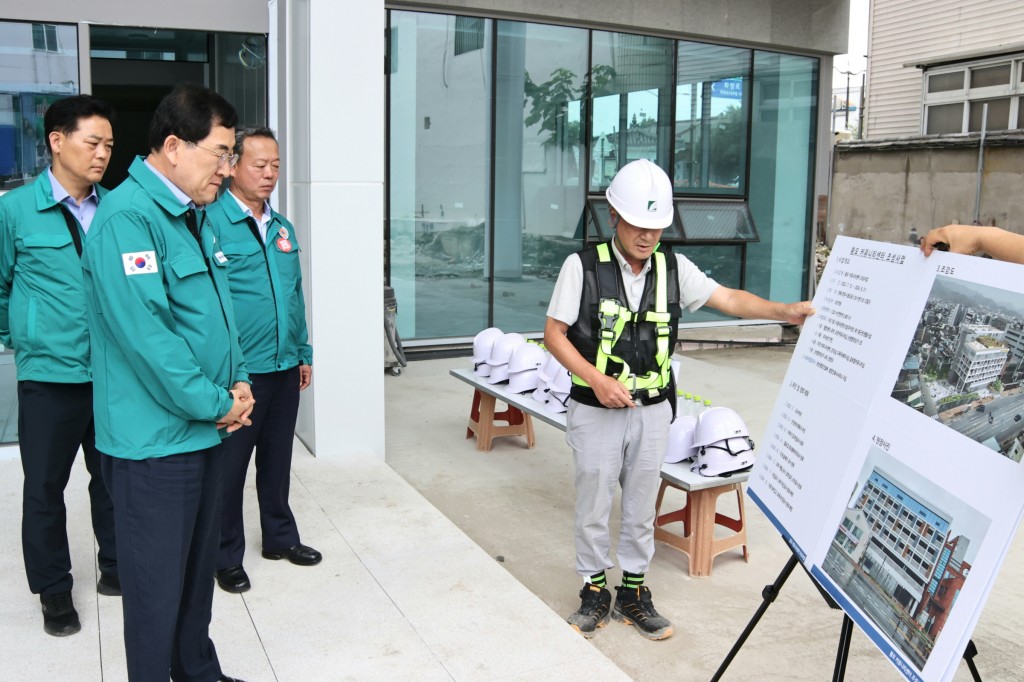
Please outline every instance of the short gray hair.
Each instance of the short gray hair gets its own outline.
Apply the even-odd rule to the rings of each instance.
[[[241,126],[236,129],[235,138],[234,153],[241,157],[245,140],[251,137],[265,137],[277,141],[273,130],[268,127],[262,126]]]

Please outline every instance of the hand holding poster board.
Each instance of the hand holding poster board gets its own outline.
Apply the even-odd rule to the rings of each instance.
[[[1024,510],[1024,388],[1024,270],[1018,265],[943,253],[926,258],[914,248],[839,237],[834,246],[814,301],[817,312],[804,326],[751,475],[748,492],[820,584],[909,680],[951,680]]]

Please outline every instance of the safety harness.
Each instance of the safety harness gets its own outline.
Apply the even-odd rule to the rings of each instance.
[[[616,378],[638,399],[645,403],[657,402],[665,398],[671,379],[670,362],[674,333],[674,322],[670,307],[668,288],[670,268],[666,266],[666,254],[656,250],[652,256],[654,294],[652,304],[635,313],[622,303],[620,289],[621,277],[607,242],[596,246],[597,257],[596,270],[598,295],[597,316],[597,327],[593,330],[596,343],[595,367],[602,373]],[[654,336],[654,367],[638,375],[623,352],[616,347],[628,327],[632,331],[629,335],[635,352],[640,342],[640,324],[650,325]],[[574,374],[572,380],[575,386],[590,388],[588,384]]]

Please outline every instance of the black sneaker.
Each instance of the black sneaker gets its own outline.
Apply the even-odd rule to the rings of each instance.
[[[593,637],[597,629],[605,626],[609,620],[609,610],[612,596],[608,590],[589,583],[584,585],[579,595],[582,600],[580,608],[574,613],[568,617],[567,622],[578,632],[587,638]]]
[[[627,588],[619,585],[616,589],[617,595],[613,614],[616,619],[627,624],[634,625],[639,633],[650,640],[660,640],[671,636],[674,631],[670,622],[665,618],[659,615],[653,606],[650,590],[644,586],[637,588]]]
[[[44,630],[50,635],[60,637],[71,635],[80,631],[81,626],[78,614],[74,607],[70,590],[52,595],[40,595],[40,598],[44,620]]]

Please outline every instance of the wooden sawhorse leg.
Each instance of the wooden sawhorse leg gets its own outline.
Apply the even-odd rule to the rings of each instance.
[[[731,548],[742,546],[744,561],[750,561],[746,542],[745,513],[742,488],[741,484],[729,484],[693,491],[687,491],[686,506],[681,510],[660,514],[666,488],[670,486],[682,490],[663,478],[656,503],[655,539],[666,543],[686,553],[689,558],[689,572],[691,576],[710,576],[714,557]],[[720,494],[736,491],[740,518],[733,518],[716,512],[717,501]],[[660,527],[677,521],[684,522],[684,535],[679,535]],[[730,536],[715,539],[715,525],[720,525],[734,531]]]
[[[527,447],[532,449],[535,444],[535,436],[531,416],[510,405],[503,411],[495,412],[496,398],[475,388],[471,409],[471,414],[467,425],[466,438],[471,438],[475,433],[477,437],[477,450],[486,452],[491,449],[493,438],[502,436],[521,435],[527,438]],[[505,421],[508,426],[499,426],[495,422],[499,420]]]

